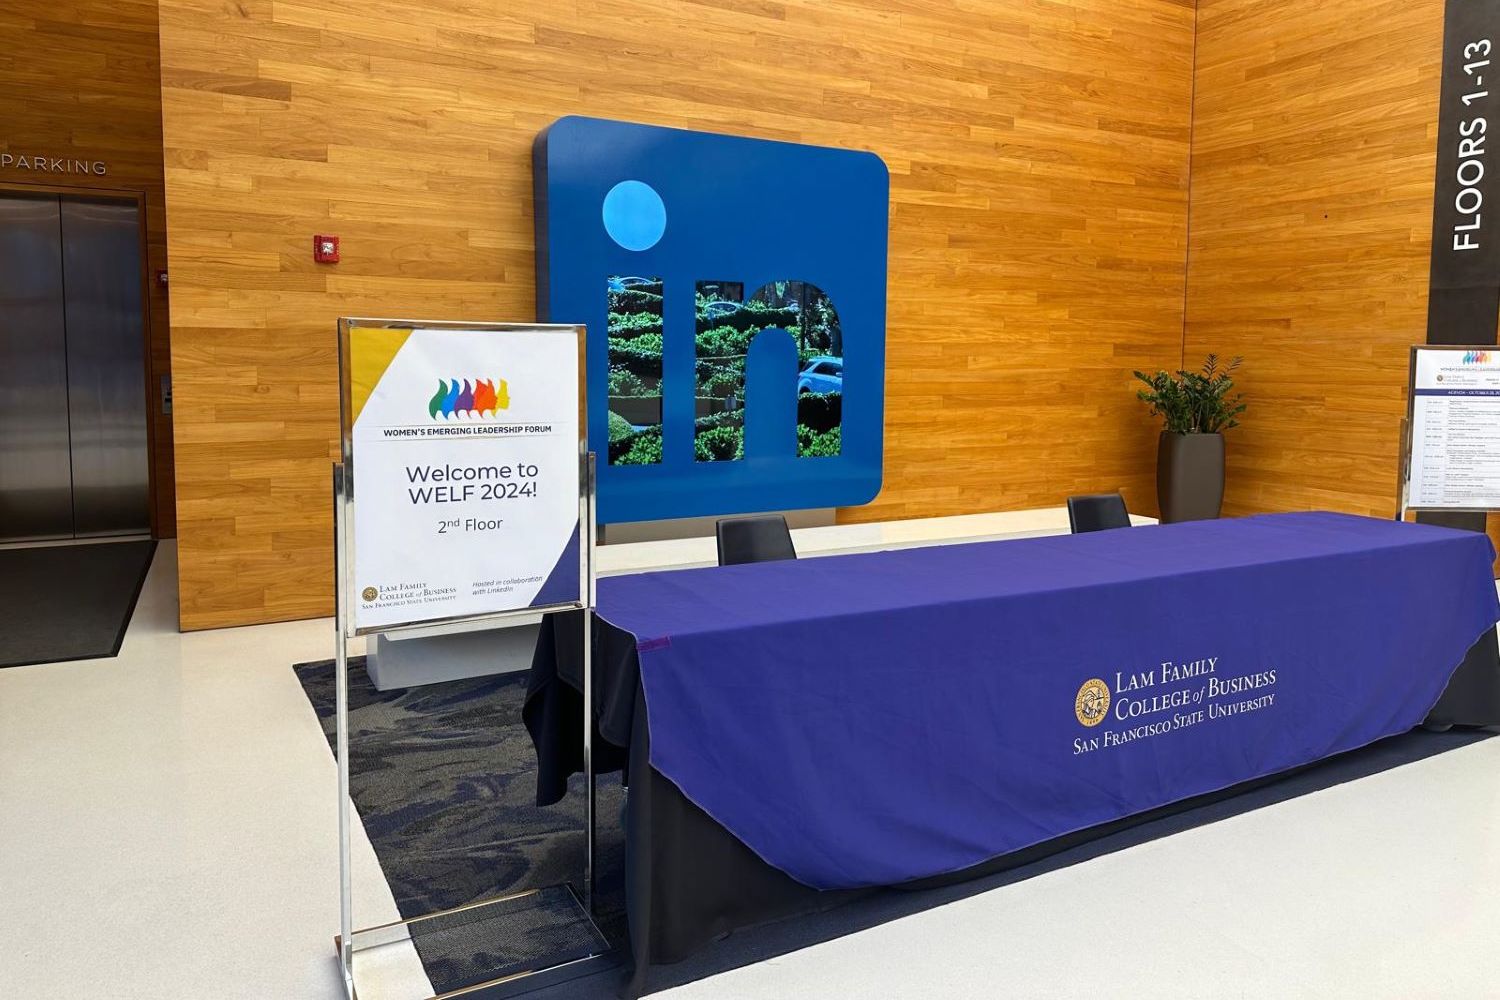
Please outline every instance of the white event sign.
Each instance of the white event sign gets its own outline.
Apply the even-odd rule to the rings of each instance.
[[[1407,508],[1411,509],[1482,511],[1500,509],[1500,349],[1489,347],[1422,347],[1413,349],[1409,414],[1410,454]]]
[[[346,472],[352,493],[347,603],[357,632],[561,605],[580,601],[580,332],[577,328],[501,327],[467,329],[361,326],[356,322],[348,328],[345,367]]]

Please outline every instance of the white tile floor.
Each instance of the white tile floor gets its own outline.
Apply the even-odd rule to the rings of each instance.
[[[0,670],[0,999],[333,1000],[341,995],[330,942],[337,925],[333,761],[288,664],[330,655],[330,623],[321,621],[181,635],[175,631],[173,551],[163,545],[118,659]],[[888,1000],[1021,997],[1338,998],[1500,997],[1493,957],[1500,929],[1500,742],[1494,740],[1088,862],[664,994],[664,1000]],[[395,911],[366,842],[356,858],[359,923],[389,919]]]

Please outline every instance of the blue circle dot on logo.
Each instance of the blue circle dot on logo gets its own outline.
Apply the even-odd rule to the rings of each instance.
[[[625,180],[615,185],[605,196],[602,213],[604,226],[608,234],[620,246],[631,251],[643,251],[651,248],[661,239],[666,227],[666,211],[662,198],[649,184],[636,180]]]

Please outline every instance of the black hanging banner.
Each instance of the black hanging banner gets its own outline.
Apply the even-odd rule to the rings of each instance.
[[[1436,178],[1433,221],[1427,342],[1433,344],[1495,344],[1500,303],[1500,133],[1496,114],[1500,109],[1500,51],[1495,50],[1500,22],[1500,0],[1447,0],[1445,9]]]
[[[1442,60],[1436,178],[1434,201],[1427,340],[1429,344],[1475,345],[1496,343],[1500,304],[1500,129],[1500,50],[1500,0],[1446,0]],[[1435,724],[1479,724],[1485,711],[1500,709],[1500,652],[1493,631],[1476,640],[1428,719]],[[1485,532],[1487,519],[1485,513],[1418,512],[1417,521]]]
[[[1496,343],[1500,303],[1500,135],[1495,113],[1500,110],[1500,55],[1495,44],[1500,35],[1500,0],[1446,0],[1442,60],[1436,177],[1434,199],[1427,340],[1429,344],[1475,345]],[[1417,520],[1484,531],[1486,516],[1480,513],[1423,513]]]

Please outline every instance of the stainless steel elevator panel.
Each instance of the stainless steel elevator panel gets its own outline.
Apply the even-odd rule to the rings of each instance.
[[[59,203],[57,196],[0,197],[0,541],[71,536],[74,532],[71,493],[68,392]]]
[[[140,222],[135,202],[66,197],[60,202],[66,334],[74,534],[86,536],[149,531],[149,448],[146,413]]]

